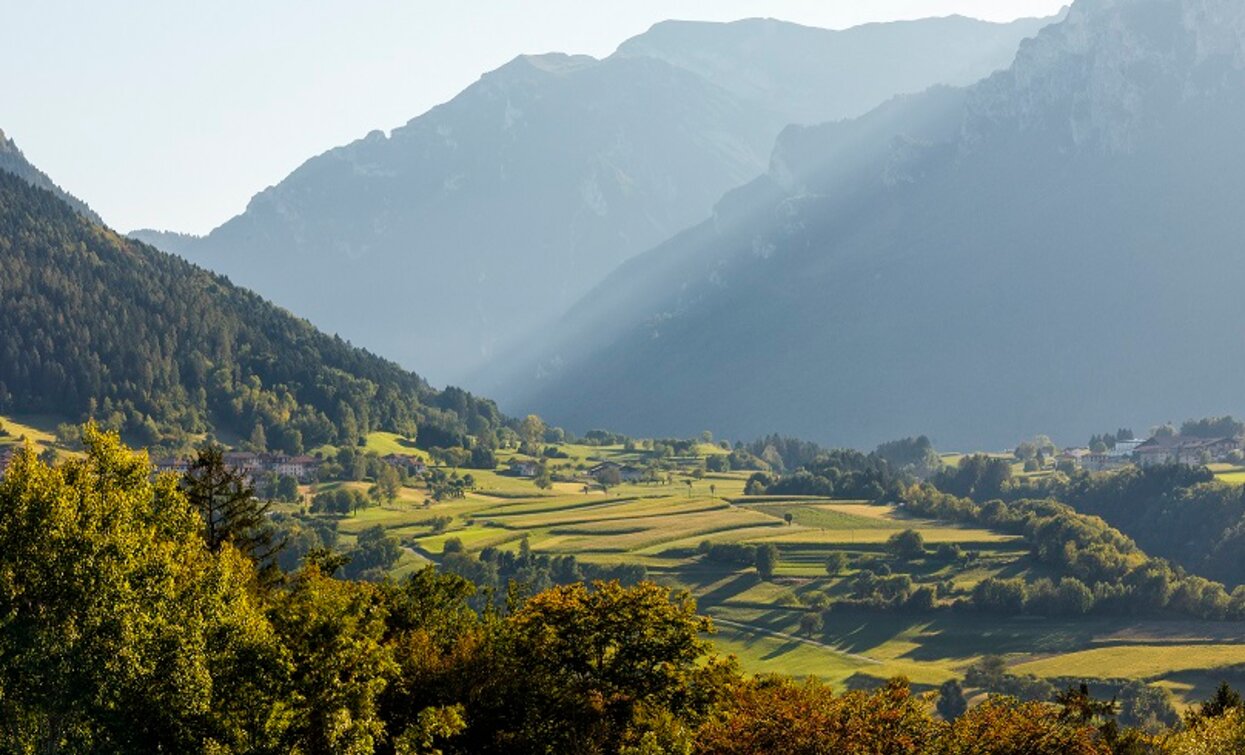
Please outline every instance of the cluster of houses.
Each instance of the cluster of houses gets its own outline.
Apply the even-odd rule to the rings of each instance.
[[[304,455],[292,456],[281,454],[231,451],[223,454],[224,464],[233,471],[241,473],[253,479],[265,474],[293,477],[300,482],[309,482],[315,479],[321,460],[315,457]],[[188,471],[191,462],[184,458],[175,457],[155,460],[154,465],[157,472],[168,472],[183,474]]]
[[[1105,451],[1096,452],[1086,448],[1067,448],[1056,457],[1056,461],[1092,471],[1103,471],[1131,465],[1152,466],[1175,463],[1191,465],[1229,461],[1230,455],[1245,448],[1245,438],[1208,438],[1172,434],[1155,436],[1145,440],[1117,440],[1115,446]]]
[[[252,479],[269,474],[292,477],[302,483],[309,483],[316,479],[322,460],[316,457],[307,455],[288,455],[272,453],[257,453],[241,451],[231,451],[223,454],[223,461],[228,468],[246,475]],[[425,462],[418,457],[393,453],[382,457],[382,461],[396,468],[402,469],[412,475],[422,474],[426,469]],[[183,475],[189,469],[190,460],[182,458],[158,459],[154,464],[157,472],[171,472]]]
[[[381,460],[387,464],[398,469],[406,471],[410,475],[422,475],[426,470],[426,465],[424,461],[417,456],[392,453],[381,457]]]
[[[621,464],[611,461],[604,461],[593,466],[587,470],[587,475],[598,482],[609,482],[615,480],[628,483],[644,482],[648,474],[644,469],[631,465]],[[508,473],[513,476],[523,478],[535,478],[540,474],[541,464],[536,460],[516,459],[509,464]],[[615,478],[614,472],[618,473]]]

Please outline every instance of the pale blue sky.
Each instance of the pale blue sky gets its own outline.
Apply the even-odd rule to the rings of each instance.
[[[867,22],[957,13],[992,20],[1054,14],[1066,0],[543,0],[350,0],[220,0],[210,3],[175,0],[0,0],[0,127],[57,182],[91,204],[111,224],[122,231],[144,226],[202,234],[241,211],[252,194],[282,179],[308,157],[377,129],[392,129],[450,97],[483,74],[521,53],[560,51],[606,56],[623,40],[666,18],[721,20],[767,16],[831,29]]]

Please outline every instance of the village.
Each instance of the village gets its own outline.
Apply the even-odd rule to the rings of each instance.
[[[1176,463],[1193,466],[1215,463],[1238,463],[1242,460],[1245,437],[1199,437],[1166,432],[1160,432],[1147,439],[1117,439],[1111,448],[1078,447],[1065,449],[1055,457],[1056,467],[1077,468],[1089,471],[1105,471],[1133,465],[1147,467]]]
[[[1228,435],[1182,434],[1169,427],[1160,427],[1147,439],[1104,436],[1089,446],[1069,447],[1057,452],[1050,449],[1036,456],[1033,471],[1052,469],[1070,472],[1077,470],[1100,472],[1132,466],[1149,467],[1170,464],[1197,466],[1212,464],[1245,464],[1245,435]],[[261,483],[266,479],[290,477],[302,486],[324,480],[322,470],[328,460],[321,453],[293,455],[230,449],[223,454],[227,467],[246,476],[252,483]],[[571,470],[565,466],[554,468],[556,480],[582,482],[608,488],[617,485],[664,481],[657,470],[614,460],[599,460],[594,465]],[[549,459],[528,458],[520,455],[507,460],[497,472],[513,478],[536,480],[551,469]],[[404,478],[421,476],[428,471],[428,462],[422,456],[392,452],[379,456],[379,460],[401,472]],[[189,470],[191,461],[186,455],[156,458],[152,464],[157,473],[183,474]],[[0,477],[22,446],[16,443],[0,444]]]

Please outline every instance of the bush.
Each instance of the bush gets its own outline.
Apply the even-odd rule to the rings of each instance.
[[[915,559],[924,555],[925,551],[923,536],[915,530],[907,529],[901,532],[891,536],[887,541],[886,545],[887,551],[896,557],[904,561]]]

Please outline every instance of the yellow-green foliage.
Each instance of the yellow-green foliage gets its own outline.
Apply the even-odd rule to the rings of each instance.
[[[1245,752],[1245,711],[1233,709],[1218,717],[1200,720],[1188,729],[1171,735],[1162,740],[1162,752],[1172,755],[1202,755],[1238,753]]]

